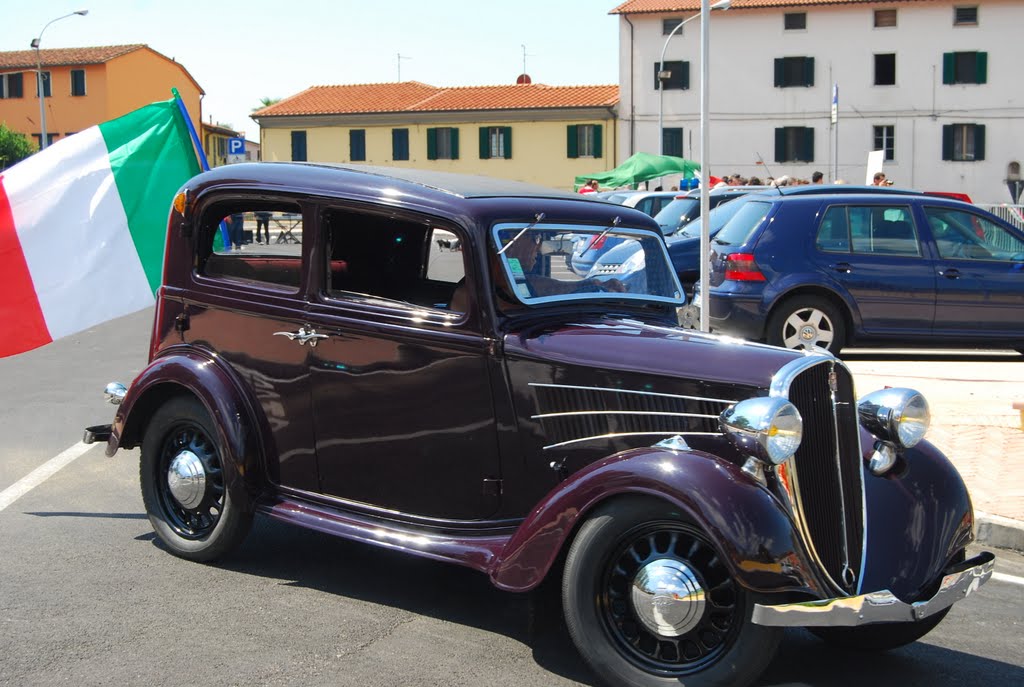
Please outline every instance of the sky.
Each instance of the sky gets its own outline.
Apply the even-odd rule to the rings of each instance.
[[[0,38],[0,51],[25,50],[49,21],[81,9],[89,9],[88,16],[74,16],[52,23],[42,35],[42,49],[142,43],[181,63],[204,89],[203,119],[244,131],[249,139],[258,141],[258,125],[248,116],[264,97],[283,98],[315,85],[395,82],[400,74],[402,81],[414,80],[436,86],[500,85],[513,83],[522,70],[525,44],[526,69],[535,83],[554,85],[618,84],[618,17],[608,14],[621,0],[433,0],[429,2],[354,0],[79,0],[37,0],[5,3]]]

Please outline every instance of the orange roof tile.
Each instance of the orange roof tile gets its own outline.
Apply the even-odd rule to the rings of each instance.
[[[149,47],[143,44],[132,44],[128,45],[82,47],[76,48],[39,49],[39,57],[43,66],[62,66],[92,64],[99,64],[128,53]],[[0,69],[25,68],[35,68],[37,64],[36,50],[29,50],[0,52]]]
[[[758,9],[780,7],[794,7],[827,6],[854,4],[885,4],[889,5],[899,2],[934,2],[938,0],[875,0],[732,0],[729,10],[744,9]],[[609,12],[609,14],[635,14],[669,12],[696,12],[701,10],[701,0],[627,0]]]
[[[618,85],[584,86],[548,86],[541,84],[440,88],[417,82],[315,86],[253,113],[253,117],[340,114],[525,109],[604,107],[615,105],[618,101]]]

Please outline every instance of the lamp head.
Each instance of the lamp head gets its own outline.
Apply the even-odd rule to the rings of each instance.
[[[74,12],[74,14],[82,16],[84,16],[88,15],[89,11],[88,9],[82,9],[84,10],[79,10]]]
[[[38,38],[33,38],[31,42],[30,47],[34,49],[38,49],[40,44],[40,39]]]
[[[731,0],[720,0],[717,2],[713,3],[710,7],[711,10],[728,10],[731,4]]]

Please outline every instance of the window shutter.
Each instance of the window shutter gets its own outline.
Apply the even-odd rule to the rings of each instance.
[[[9,97],[14,98],[20,98],[24,97],[23,92],[23,73],[19,73],[17,74],[9,75],[8,80]]]
[[[661,64],[660,62],[654,62],[654,89],[658,91],[661,87],[659,76]]]
[[[307,146],[306,131],[292,131],[291,134],[292,161],[307,161]]]
[[[815,62],[814,57],[806,57],[804,61],[804,85],[810,87],[814,87],[814,64]]]
[[[800,160],[807,162],[813,162],[814,158],[814,129],[810,127],[803,128],[803,153]]]
[[[687,90],[690,88],[690,62],[684,61],[682,64],[682,83],[681,85],[682,89]]]
[[[974,161],[981,161],[985,159],[985,125],[975,125],[974,130],[974,144],[975,142],[974,157]]]
[[[480,159],[490,159],[490,144],[489,135],[490,129],[487,127],[479,127],[479,155]]]
[[[5,91],[5,79],[3,79],[1,75],[0,78],[0,99],[3,99],[7,97]]]
[[[784,87],[784,58],[775,58],[774,63],[774,87]]]
[[[593,158],[602,158],[603,129],[603,125],[597,124],[593,126],[594,137],[593,148],[594,153]]]
[[[943,125],[942,130],[942,160],[953,160],[954,136],[954,125]]]
[[[512,159],[512,127],[503,127],[504,133],[504,159]]]
[[[786,162],[786,130],[783,126],[775,129],[775,162]]]
[[[578,142],[577,138],[578,132],[578,125],[569,125],[567,128],[567,158],[578,158]]]
[[[983,84],[987,82],[987,52],[978,52],[976,55],[976,83]]]
[[[437,128],[427,128],[427,160],[437,160],[437,147],[436,138]]]
[[[943,53],[943,84],[949,85],[955,83],[955,54],[951,52]]]
[[[450,128],[451,154],[451,159],[455,160],[459,158],[459,128]]]

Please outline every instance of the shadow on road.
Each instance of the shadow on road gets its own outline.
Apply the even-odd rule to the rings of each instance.
[[[858,349],[852,348],[842,350],[840,357],[843,361],[849,362],[854,361],[919,361],[981,363],[1024,363],[1024,356],[1014,351],[977,351],[930,349],[925,350],[911,349]]]

